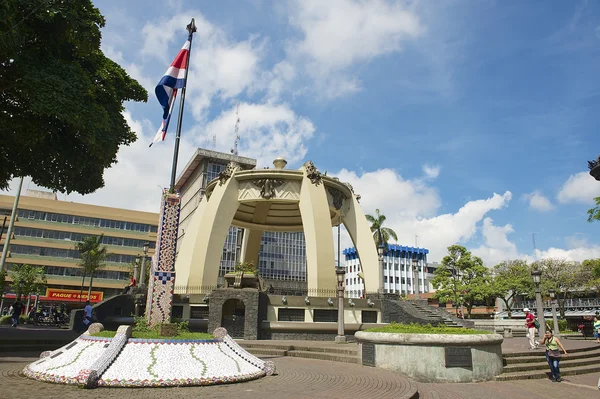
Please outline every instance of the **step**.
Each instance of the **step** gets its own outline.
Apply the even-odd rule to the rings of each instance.
[[[312,359],[323,360],[357,364],[358,360],[356,356],[334,354],[326,353],[322,353],[305,351],[301,351],[291,350],[293,351],[288,351],[287,355],[291,357],[303,358]]]
[[[537,356],[544,356],[544,352],[540,350],[538,351],[532,351],[518,352],[504,353],[503,356],[505,358],[524,357]],[[600,346],[591,346],[589,347],[570,349],[567,351],[571,354],[576,353],[595,351],[600,351]]]
[[[262,348],[271,349],[286,350],[290,350],[294,347],[291,345],[282,344],[260,343],[252,343],[241,341],[236,341],[240,346],[246,349],[253,348]],[[271,342],[273,341],[268,341]]]
[[[259,348],[246,348],[247,351],[252,354],[259,357],[263,356],[284,357],[287,356],[288,351],[286,350],[277,349]]]
[[[327,353],[337,355],[344,355],[357,356],[357,348],[347,348],[339,347],[341,348],[321,347],[299,346],[294,345],[291,350],[298,352],[308,352],[323,353]]]
[[[547,370],[549,366],[545,359],[543,362],[533,363],[521,364],[506,366],[503,368],[503,372],[507,373],[516,372],[530,371],[537,370]],[[579,359],[569,359],[565,357],[560,362],[560,370],[576,367],[586,366],[593,365],[600,365],[599,359],[595,358]]]
[[[549,378],[550,371],[549,367],[544,371],[540,370],[523,372],[516,372],[504,373],[495,377],[496,381],[522,380],[531,379],[538,379]],[[600,364],[591,366],[580,367],[576,368],[569,368],[563,369],[561,361],[561,376],[577,375],[584,374],[588,374],[593,373],[600,372]]]
[[[545,361],[545,356],[543,352],[541,353],[537,352],[539,356],[517,357],[505,357],[503,362],[507,365],[515,364],[534,363]],[[596,358],[600,358],[600,350],[591,351],[583,352],[573,352],[573,350],[569,350],[569,359],[579,359]]]

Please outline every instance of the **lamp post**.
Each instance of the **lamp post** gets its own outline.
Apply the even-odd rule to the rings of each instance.
[[[335,343],[346,343],[347,341],[344,330],[344,288],[345,272],[345,268],[341,267],[336,267],[337,286],[338,304],[338,334],[335,338]]]
[[[142,258],[141,266],[140,279],[140,286],[141,288],[145,288],[145,275],[146,277],[145,264],[146,258],[149,248],[149,242],[145,242],[143,246],[143,250],[144,254]]]
[[[540,325],[539,332],[539,337],[543,338],[545,331],[545,325],[543,305],[542,302],[540,285],[542,272],[539,270],[533,270],[531,274],[535,285],[536,297],[536,301],[537,313],[538,321]]]
[[[414,298],[416,299],[420,299],[419,290],[419,286],[418,265],[418,257],[414,256],[411,261],[412,266],[413,270],[413,284]]]
[[[555,300],[556,293],[554,289],[550,289],[549,292],[551,299],[552,310],[553,324],[554,335],[558,337],[560,332],[559,330],[557,317],[556,310],[556,298]]]
[[[379,290],[383,295],[384,289],[384,279],[383,277],[384,273],[383,262],[384,252],[384,248],[383,244],[379,244],[377,248],[379,260],[379,267],[380,271],[379,276]]]
[[[134,278],[137,282],[141,281],[139,279],[139,266],[141,262],[141,257],[139,254],[136,259],[135,265],[133,273]]]

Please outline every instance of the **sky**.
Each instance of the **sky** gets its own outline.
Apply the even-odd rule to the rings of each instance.
[[[186,25],[195,17],[198,31],[193,38],[179,162],[180,171],[197,147],[229,152],[233,145],[236,108],[239,103],[240,132],[239,155],[257,158],[259,167],[270,166],[276,156],[286,157],[289,168],[296,169],[311,159],[319,170],[351,183],[362,197],[361,206],[368,215],[379,209],[387,218],[386,225],[396,231],[399,244],[429,248],[429,261],[441,261],[449,245],[462,244],[490,266],[509,259],[551,257],[579,260],[600,257],[600,223],[588,224],[586,212],[600,193],[600,183],[589,176],[586,161],[600,156],[600,1],[493,1],[433,0],[429,1],[269,0],[167,0],[162,2],[98,0],[94,2],[106,19],[101,49],[149,91],[148,103],[127,103],[124,115],[139,140],[118,152],[118,163],[105,172],[105,187],[90,195],[58,195],[70,201],[158,212],[161,188],[168,186],[172,161],[174,125],[165,142],[147,148],[161,122],[162,111],[153,89],[187,38]],[[343,248],[352,245],[347,233],[343,235]],[[36,188],[26,179],[24,188]]]

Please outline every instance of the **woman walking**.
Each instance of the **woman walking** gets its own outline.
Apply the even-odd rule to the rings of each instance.
[[[569,355],[558,338],[554,337],[552,331],[548,329],[545,333],[544,337],[541,343],[542,345],[546,344],[546,358],[551,370],[552,378],[552,382],[561,382],[562,380],[560,376],[559,363],[561,355],[559,349],[559,348],[563,351],[564,355]]]
[[[597,343],[600,343],[600,320],[599,316],[595,316],[593,325],[594,331],[593,333]]]

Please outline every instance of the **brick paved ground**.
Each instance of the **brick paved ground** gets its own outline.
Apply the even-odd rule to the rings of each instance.
[[[93,390],[82,390],[74,387],[50,384],[29,380],[21,376],[20,372],[26,364],[34,360],[34,357],[22,357],[26,354],[7,354],[0,358],[0,398],[7,399],[43,398],[78,399],[92,398],[117,399],[188,398],[201,396],[205,398],[229,398],[233,397],[281,399],[294,398],[302,399],[313,398],[400,398],[416,386],[422,399],[546,399],[551,398],[574,399],[600,397],[600,393],[596,386],[598,375],[588,375],[567,377],[563,383],[553,383],[548,380],[541,380],[479,383],[475,384],[424,384],[412,382],[401,375],[384,370],[343,363],[285,357],[272,359],[278,366],[278,375],[244,383],[209,387],[132,389],[118,388],[100,388]]]

